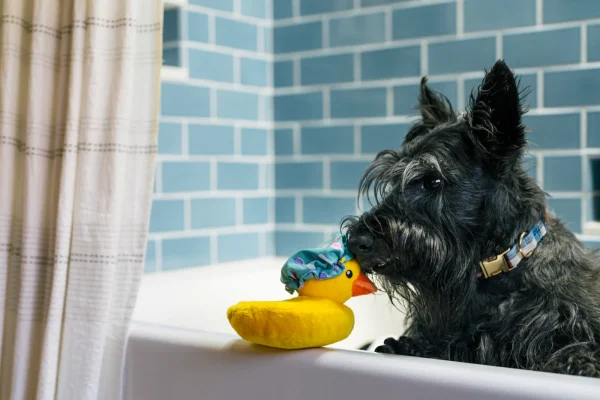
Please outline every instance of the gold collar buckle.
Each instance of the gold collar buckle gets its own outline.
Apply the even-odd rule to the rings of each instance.
[[[504,256],[510,251],[510,248],[505,251],[499,255],[493,256],[479,263],[483,274],[485,278],[497,275],[503,272],[508,272],[510,269],[508,265]]]

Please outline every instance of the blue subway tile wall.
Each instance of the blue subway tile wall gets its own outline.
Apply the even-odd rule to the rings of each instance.
[[[428,48],[429,70],[429,74],[449,74],[481,70],[483,65],[490,67],[496,61],[496,41],[495,37],[483,37],[485,38],[465,39],[455,39],[443,42],[432,43]]]
[[[507,28],[531,26],[536,25],[536,0],[464,0],[464,28],[465,32],[481,31],[486,30],[498,30]]]
[[[362,81],[408,77],[420,74],[420,46],[409,46],[395,48],[363,52],[361,55],[361,75]]]
[[[234,127],[230,125],[190,124],[188,127],[188,151],[190,155],[232,155],[234,152]]]
[[[209,37],[208,16],[201,12],[186,11],[188,12],[184,14],[187,18],[188,31],[187,32],[187,40],[204,43],[209,43]],[[165,22],[165,28],[167,28],[167,22]]]
[[[190,49],[189,54],[189,74],[191,78],[198,79],[205,79],[214,81],[233,82],[234,77],[233,68],[233,56],[230,54],[217,52],[196,50],[197,49]]]
[[[600,3],[594,0],[544,0],[543,13],[543,23],[554,23],[599,18],[600,16]]]
[[[185,69],[188,79],[162,82],[158,161],[146,270],[150,272],[274,255],[285,256],[300,248],[317,244],[338,228],[342,217],[369,208],[363,199],[357,205],[357,189],[362,173],[380,150],[400,147],[415,117],[420,78],[427,74],[431,88],[444,94],[459,112],[469,105],[469,96],[496,59],[503,58],[518,72],[523,90],[529,88],[524,104],[531,110],[523,120],[529,129],[530,147],[524,160],[527,171],[550,194],[549,208],[568,223],[569,228],[581,235],[588,221],[600,217],[600,178],[600,83],[600,2],[589,0],[457,0],[421,1],[405,0],[191,0],[186,6],[165,13],[164,64]],[[243,243],[238,253],[231,250]]]
[[[452,2],[439,4],[427,5],[420,7],[398,9],[393,12],[393,39],[398,40],[423,37],[455,34],[457,29],[456,24],[456,4]]]
[[[305,58],[300,61],[301,80],[301,85],[307,85],[336,83],[353,81],[354,77],[353,54],[343,54],[321,57]]]
[[[273,192],[274,146],[272,117],[273,55],[270,46],[273,34],[271,0],[190,0],[185,6],[165,12],[164,53],[165,65],[181,68],[185,72],[181,78],[163,78],[154,197],[145,270],[149,273],[227,262],[250,257],[264,257],[274,254],[275,197]]]
[[[384,117],[387,112],[387,92],[385,88],[370,88],[364,89],[340,89],[331,91],[331,118],[350,118],[373,117]]]
[[[181,154],[182,150],[182,124],[178,123],[171,123],[161,122],[159,125],[159,130],[161,133],[158,138],[158,154]]]
[[[581,59],[580,50],[580,28],[555,29],[539,32],[513,34],[505,36],[503,40],[503,47],[504,56],[507,62],[511,67],[516,68],[535,67],[548,65],[575,64],[579,63]]]
[[[305,127],[301,129],[301,154],[352,154],[354,151],[353,141],[354,131],[354,127],[350,125],[342,126],[312,127]]]
[[[385,13],[376,13],[356,16],[336,18],[331,19],[329,25],[329,39],[331,47],[346,46],[352,46],[356,45],[381,42],[385,41]]]

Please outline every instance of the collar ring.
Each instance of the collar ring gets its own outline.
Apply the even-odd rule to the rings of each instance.
[[[535,250],[531,250],[529,253],[525,253],[523,250],[523,245],[522,243],[524,238],[527,233],[525,232],[523,232],[520,236],[518,244],[520,255],[525,259],[530,258],[534,251]]]

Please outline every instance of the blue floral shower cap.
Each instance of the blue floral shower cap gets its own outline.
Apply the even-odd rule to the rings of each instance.
[[[345,236],[339,233],[331,240],[313,249],[307,249],[299,251],[290,257],[282,268],[281,273],[281,282],[285,284],[285,288],[291,295],[295,291],[302,288],[306,280],[314,279],[323,280],[333,278],[338,276],[344,272],[345,268],[344,263],[354,258],[347,248],[347,240]]]

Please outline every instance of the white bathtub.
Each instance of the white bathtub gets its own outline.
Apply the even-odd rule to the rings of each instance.
[[[286,259],[263,259],[159,273],[144,276],[133,317],[134,321],[188,329],[195,329],[235,335],[226,318],[226,311],[228,307],[242,300],[274,300],[291,298],[279,280],[279,272]],[[355,349],[376,338],[390,334],[399,336],[403,330],[404,315],[392,306],[386,295],[379,294],[364,296],[350,299],[346,304],[354,310],[356,320],[354,330],[348,339],[331,346],[336,348]]]
[[[511,400],[546,399],[599,399],[600,380],[556,375],[397,356],[389,356],[352,350],[375,338],[401,334],[403,330],[403,315],[389,304],[387,297],[378,294],[351,299],[347,304],[356,312],[356,327],[349,338],[326,349],[295,351],[279,351],[249,344],[239,339],[229,325],[225,315],[227,307],[241,300],[284,299],[289,297],[279,280],[279,271],[284,259],[270,259],[160,273],[144,277],[136,306],[126,357],[124,400],[242,400],[321,399],[341,400],[375,398],[390,399],[461,399]]]

